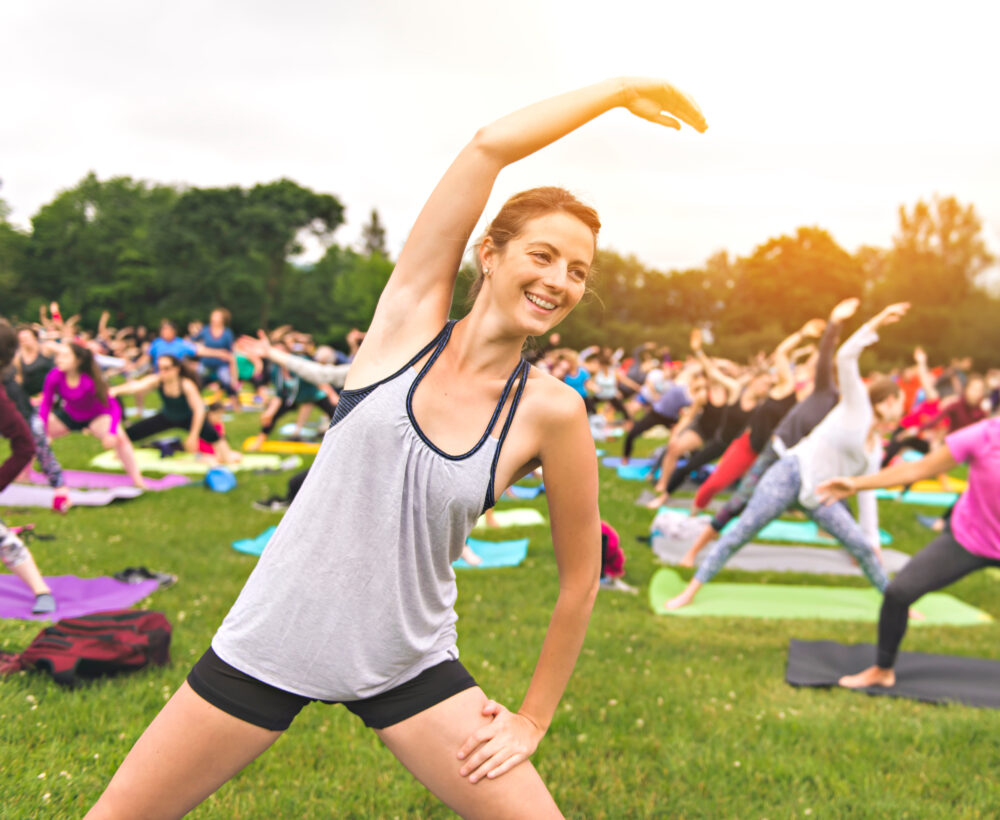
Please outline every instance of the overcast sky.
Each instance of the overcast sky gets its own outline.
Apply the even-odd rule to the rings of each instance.
[[[353,2],[213,0],[48,2],[0,4],[0,179],[15,222],[27,226],[36,209],[89,172],[203,186],[248,185],[285,176],[341,199],[348,221],[335,238],[353,243],[373,207],[387,224],[390,252],[397,252],[423,200],[474,129],[523,104],[612,75],[664,76],[697,99],[711,127],[705,135],[661,129],[617,110],[501,174],[485,216],[490,217],[509,194],[539,184],[564,184],[597,207],[604,223],[602,244],[663,269],[697,265],[720,248],[744,255],[769,238],[808,224],[826,228],[850,251],[862,244],[888,245],[897,225],[897,207],[939,193],[973,204],[984,219],[992,249],[1000,256],[1000,111],[996,43],[1000,30],[1000,6],[995,2],[654,2],[650,0],[458,2],[427,0]]]

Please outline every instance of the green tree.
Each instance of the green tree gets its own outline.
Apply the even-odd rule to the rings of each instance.
[[[4,200],[0,199],[0,294],[3,294],[2,305],[2,313],[9,317],[27,318],[25,312],[27,295],[24,290],[21,276],[24,255],[29,237],[9,222],[10,209]]]
[[[375,254],[379,254],[384,257],[389,258],[386,243],[386,232],[376,209],[373,208],[368,222],[363,226],[361,239],[362,251],[367,257]]]

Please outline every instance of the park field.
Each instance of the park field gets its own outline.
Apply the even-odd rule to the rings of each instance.
[[[653,513],[632,505],[642,486],[601,467],[601,516],[619,530],[627,556],[627,581],[641,589],[638,595],[601,590],[582,655],[550,730],[533,759],[565,814],[574,818],[992,818],[1000,816],[1000,711],[936,705],[838,691],[793,689],[783,682],[788,638],[872,642],[875,625],[831,621],[656,617],[649,608],[645,591],[658,563],[638,536],[647,535]],[[129,565],[176,573],[181,580],[140,604],[166,613],[174,628],[171,664],[67,692],[39,673],[19,673],[0,682],[0,768],[5,818],[77,818],[93,803],[130,747],[202,653],[256,561],[231,549],[232,540],[256,535],[280,516],[251,509],[252,500],[283,491],[290,473],[240,475],[237,489],[218,495],[197,484],[102,508],[73,510],[64,518],[46,510],[0,510],[6,524],[32,523],[56,539],[29,544],[44,574],[109,575]],[[408,775],[372,733],[344,708],[312,704],[270,750],[191,814],[192,818],[441,818],[453,816]],[[459,642],[462,660],[490,696],[516,709],[529,680],[557,593],[557,573],[547,528],[504,531],[532,537],[526,562],[513,569],[459,572]],[[911,628],[903,649],[1000,659],[1000,576],[983,571],[948,590],[998,619],[977,627]],[[913,518],[922,508],[881,501],[882,526],[894,534],[894,547],[913,554],[931,537]],[[866,586],[861,578],[728,572],[721,580]],[[100,447],[92,438],[72,436],[54,446],[65,467],[83,468]],[[42,626],[35,622],[0,620],[0,647],[20,651]],[[229,423],[229,440],[238,441],[256,431],[257,417],[246,412]],[[545,509],[544,497],[515,505]]]

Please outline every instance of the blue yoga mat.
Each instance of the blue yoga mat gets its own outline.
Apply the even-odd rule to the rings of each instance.
[[[654,469],[652,465],[646,464],[635,464],[631,463],[627,465],[619,465],[617,468],[618,477],[627,480],[648,480]]]
[[[518,485],[516,484],[509,487],[508,490],[516,499],[533,499],[544,492],[544,484],[529,486]]]
[[[952,506],[958,499],[961,494],[950,492],[929,492],[911,491],[902,494],[898,491],[879,489],[875,491],[877,498],[888,500],[899,500],[903,503],[932,506]]]
[[[483,559],[481,564],[473,566],[460,559],[451,564],[456,569],[485,569],[515,566],[520,564],[525,558],[527,554],[529,539],[525,538],[507,541],[492,542],[468,537],[466,544]]]
[[[762,529],[754,538],[758,540],[784,541],[802,544],[827,544],[834,545],[838,543],[835,539],[818,535],[818,525],[812,521],[788,521],[779,519],[771,522]],[[892,544],[892,535],[880,528],[880,539],[882,545]],[[723,528],[723,533],[729,531],[735,525],[737,518]]]
[[[612,468],[616,468],[627,465],[622,465],[622,457],[616,456],[610,456],[602,459],[601,465]],[[631,458],[627,466],[650,466],[654,464],[656,460],[652,458],[644,457],[642,458]]]
[[[276,529],[276,526],[271,526],[254,538],[236,540],[232,543],[232,547],[238,551],[248,554],[257,556],[261,555],[263,551]]]

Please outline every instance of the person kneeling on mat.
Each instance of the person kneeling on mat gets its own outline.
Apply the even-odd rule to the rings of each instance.
[[[829,505],[860,491],[908,484],[945,473],[962,463],[969,463],[969,485],[954,507],[945,530],[912,558],[886,588],[880,613],[876,664],[857,674],[842,677],[839,682],[843,687],[894,686],[896,681],[894,668],[899,646],[907,629],[909,608],[925,594],[948,586],[971,572],[989,567],[1000,567],[1000,418],[991,418],[949,434],[944,445],[917,462],[902,462],[869,476],[832,478],[818,486],[818,496]]]

